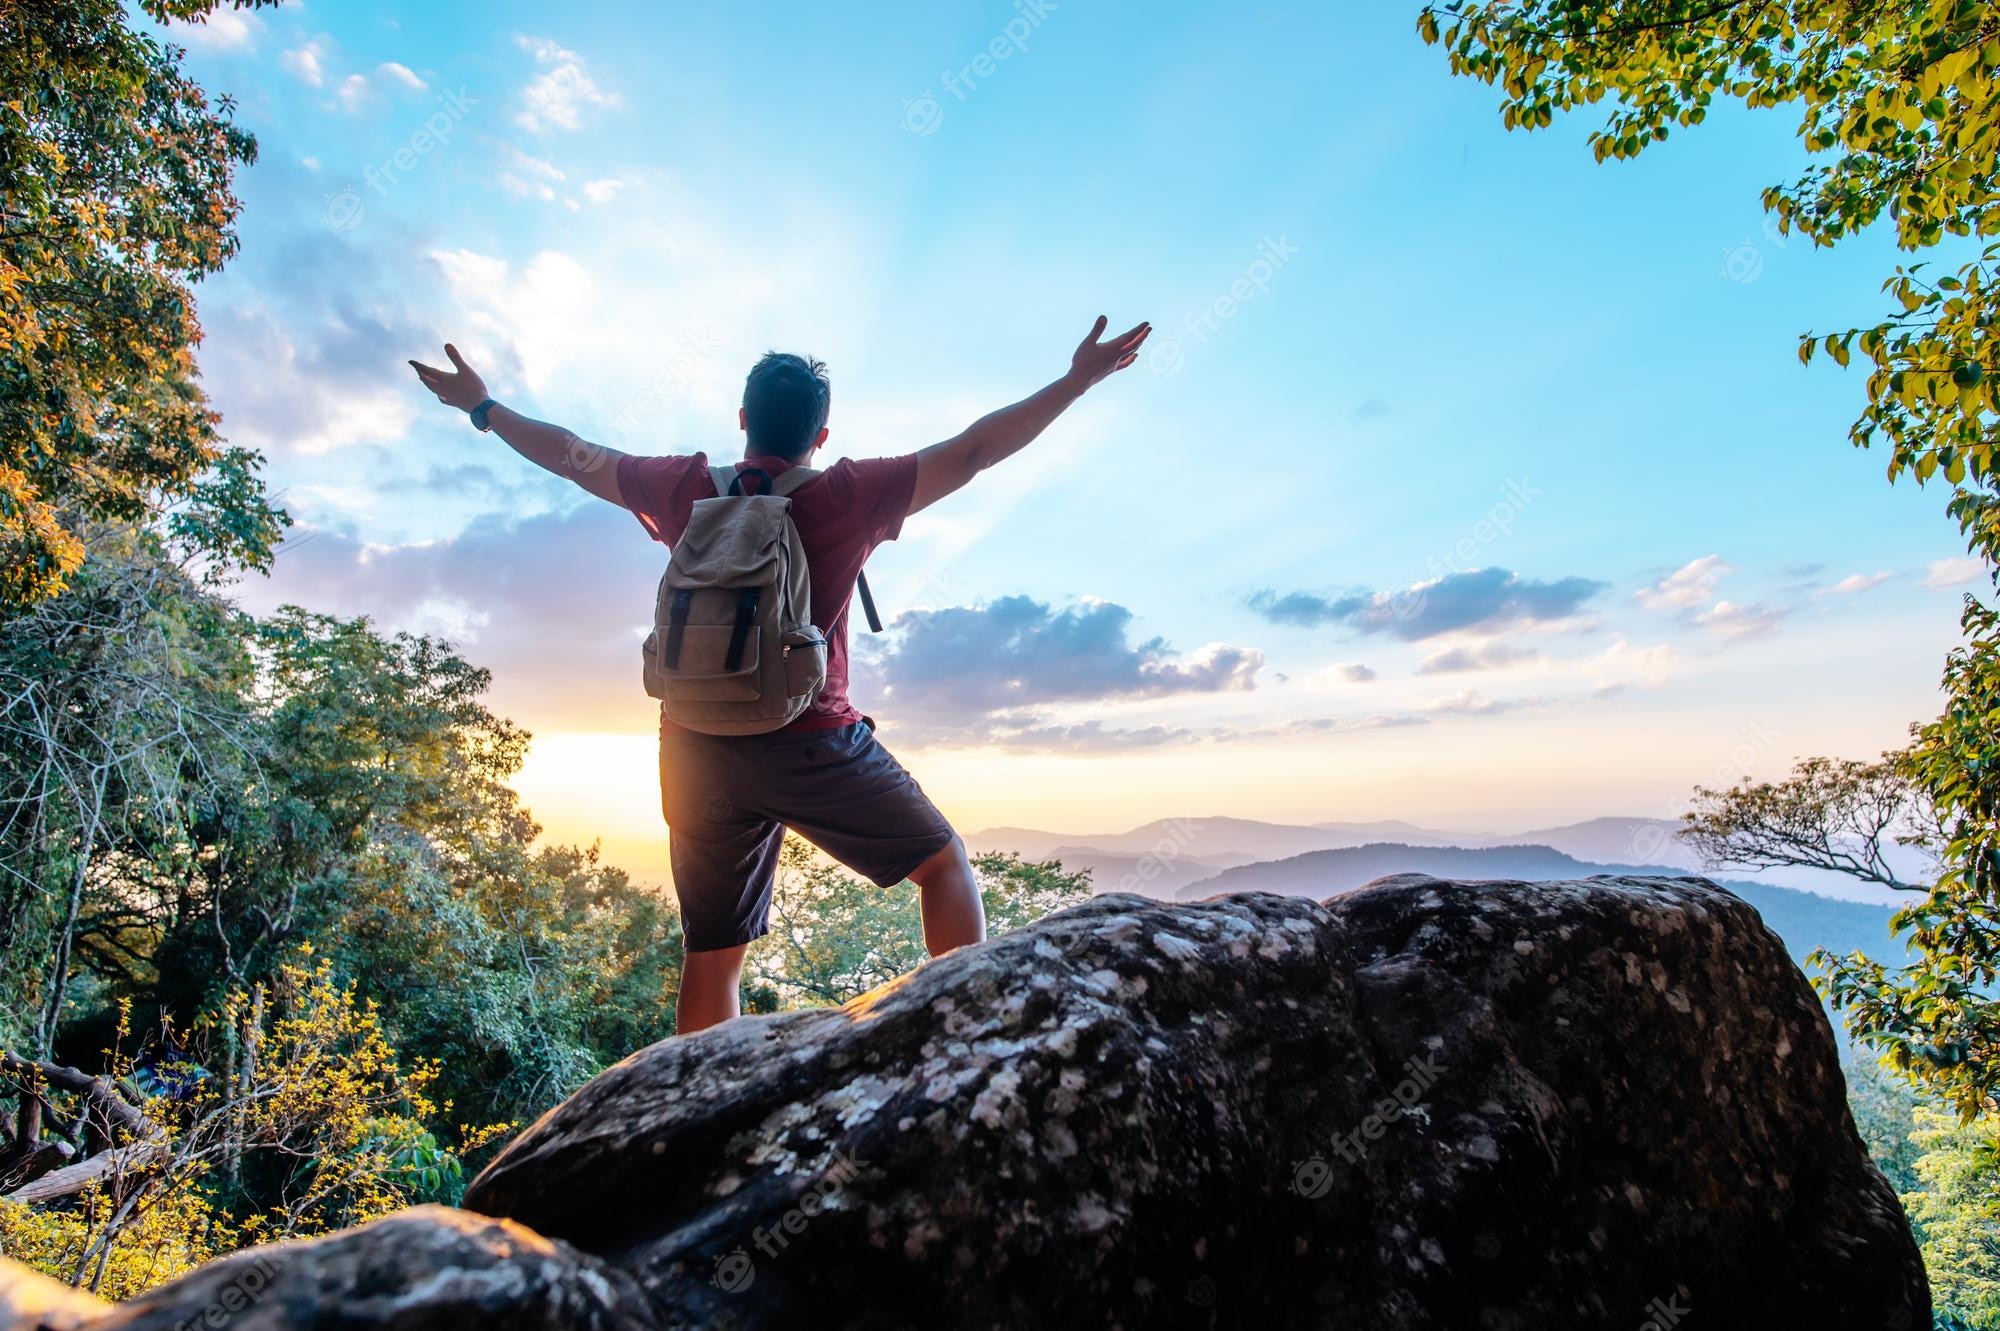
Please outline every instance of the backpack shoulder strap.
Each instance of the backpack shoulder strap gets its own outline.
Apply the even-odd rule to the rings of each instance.
[[[770,493],[782,497],[788,497],[822,473],[816,469],[800,466],[793,466],[782,471],[771,483]]]
[[[730,465],[708,467],[718,497],[727,497],[736,474],[736,469]]]

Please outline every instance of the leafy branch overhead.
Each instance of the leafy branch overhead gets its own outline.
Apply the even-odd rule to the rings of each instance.
[[[2000,262],[2000,8],[1985,0],[1457,0],[1423,10],[1418,32],[1447,51],[1452,70],[1500,88],[1508,127],[1546,128],[1558,112],[1609,102],[1610,115],[1591,140],[1599,161],[1628,158],[1704,120],[1719,98],[1754,108],[1795,107],[1810,166],[1794,181],[1767,189],[1762,200],[1783,232],[1798,231],[1824,247],[1886,222],[1904,251],[1940,250],[1945,260],[1898,266],[1884,286],[1893,303],[1877,322],[1801,341],[1802,362],[1822,353],[1847,366],[1857,350],[1871,364],[1865,408],[1849,434],[1856,446],[1888,445],[1890,478],[1942,476],[1954,488],[1948,510],[1991,571],[2000,569],[2000,492],[1994,455],[2000,428],[2000,356],[1994,334]],[[2000,798],[2000,613],[1968,595],[1961,619],[1963,642],[1945,664],[1943,714],[1917,729],[1909,751],[1881,765],[1809,765],[1783,785],[1698,794],[1690,830],[1718,862],[1765,864],[1810,862],[1902,888],[1878,851],[1899,818],[1938,856],[1936,882],[1894,920],[1910,937],[1912,963],[1892,969],[1861,955],[1823,960],[1822,987],[1857,1034],[1912,1080],[1948,1098],[1967,1119],[2000,1105]],[[1896,811],[1897,783],[1908,783],[1908,806]]]
[[[1447,49],[1453,71],[1500,87],[1508,127],[1546,128],[1556,113],[1609,101],[1610,117],[1590,138],[1598,160],[1631,158],[1680,129],[1701,124],[1718,97],[1752,108],[1798,107],[1800,139],[1817,160],[1796,181],[1767,189],[1763,201],[1781,229],[1829,246],[1887,217],[1905,251],[1949,246],[1953,270],[1934,273],[1926,263],[1900,267],[1884,286],[1894,303],[1886,318],[1870,325],[1801,339],[1802,361],[1822,350],[1845,366],[1856,349],[1872,363],[1868,405],[1851,432],[1856,445],[1889,444],[1891,478],[1911,470],[1921,482],[1940,470],[1952,484],[1993,477],[1999,360],[1994,341],[1997,262],[2000,216],[1994,181],[2000,152],[2000,10],[1985,0],[1826,0],[1776,4],[1757,0],[1474,0],[1425,8],[1418,22],[1424,39]],[[1991,512],[1984,503],[1954,510],[1985,548],[1997,548]]]
[[[15,610],[61,591],[86,557],[88,540],[78,521],[161,521],[223,562],[265,566],[285,519],[265,500],[254,453],[226,446],[197,380],[195,349],[202,339],[191,284],[219,269],[237,250],[232,172],[255,159],[255,140],[235,124],[227,97],[214,104],[179,68],[179,51],[131,27],[118,0],[12,0],[0,6],[0,609]],[[152,17],[200,20],[215,0],[147,0]],[[236,8],[257,8],[277,0],[236,0]]]

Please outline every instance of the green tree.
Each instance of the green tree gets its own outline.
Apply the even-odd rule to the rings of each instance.
[[[201,88],[180,73],[180,51],[132,28],[120,0],[0,0],[0,614],[56,594],[79,569],[97,523],[161,519],[225,564],[265,565],[285,518],[265,500],[254,453],[224,445],[195,378],[194,350],[201,337],[190,284],[218,270],[237,248],[232,171],[255,158],[255,140],[233,124],[227,98],[212,106]],[[154,18],[200,19],[218,0],[144,0]],[[277,0],[232,0],[237,9],[273,4]]]
[[[925,961],[918,892],[909,883],[885,890],[851,876],[839,866],[817,856],[807,844],[794,838],[786,843],[774,896],[769,941],[750,951],[746,970],[751,1009],[840,1004],[909,973]],[[990,932],[1003,933],[1090,897],[1090,872],[1065,870],[1059,861],[1027,862],[1017,854],[987,853],[973,858]]]
[[[1989,569],[2000,570],[2000,488],[1996,488],[1995,444],[2000,435],[2000,344],[1995,341],[2000,225],[2000,9],[1983,0],[1456,0],[1421,11],[1419,33],[1447,51],[1452,70],[1500,88],[1504,123],[1529,130],[1550,125],[1557,113],[1608,101],[1608,120],[1590,136],[1598,160],[1633,157],[1678,129],[1699,125],[1719,97],[1755,108],[1795,107],[1810,164],[1798,178],[1766,189],[1763,201],[1780,226],[1828,247],[1885,219],[1903,250],[1948,249],[1948,269],[1900,265],[1884,284],[1891,305],[1871,323],[1802,338],[1801,361],[1822,352],[1846,366],[1857,349],[1870,365],[1866,405],[1850,434],[1857,447],[1886,446],[1889,477],[1942,478],[1953,487],[1949,510]],[[2000,972],[2000,617],[1971,596],[1961,617],[1965,643],[1946,663],[1944,715],[1919,729],[1905,768],[1936,815],[1943,852],[1938,878],[1922,901],[1898,913],[1895,927],[1912,931],[1917,960],[1897,969],[1853,957],[1830,964],[1824,982],[1857,1035],[1881,1047],[1897,1068],[1937,1089],[1967,1115],[1995,1107],[2000,1011],[1989,998]]]
[[[1918,1234],[1933,1293],[1941,1317],[1978,1331],[2000,1328],[2000,1206],[1995,1203],[1992,1183],[2000,1169],[2000,1120],[1988,1117],[1966,1123],[1947,1110],[1921,1104],[1914,1108],[1911,1142],[1919,1153],[1913,1165],[1919,1187],[1902,1194],[1902,1202]]]
[[[198,870],[189,828],[242,788],[260,740],[242,695],[252,672],[239,615],[190,580],[166,538],[141,528],[89,526],[98,555],[64,593],[0,623],[0,994],[0,1041],[25,1045],[41,1058],[52,1054],[80,970],[123,974],[135,960],[127,935],[152,909],[160,887]]]

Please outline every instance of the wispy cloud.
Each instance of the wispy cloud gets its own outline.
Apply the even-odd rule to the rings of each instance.
[[[529,53],[543,70],[522,91],[522,106],[515,119],[523,128],[539,133],[552,129],[581,130],[589,113],[616,105],[618,97],[601,89],[588,71],[582,56],[548,39],[519,34],[515,44]]]
[[[1692,561],[1638,592],[1636,599],[1646,608],[1660,611],[1685,610],[1704,603],[1712,597],[1721,579],[1735,570],[1717,555],[1711,554]]]
[[[1512,646],[1502,642],[1491,642],[1481,645],[1452,647],[1435,652],[1424,658],[1417,669],[1419,674],[1462,673],[1497,670],[1537,660],[1542,655],[1536,649]]]
[[[1968,557],[1939,559],[1929,564],[1924,577],[1924,586],[1931,590],[1947,590],[1969,585],[1980,579],[1985,574],[1985,566],[1979,559]]]
[[[1787,608],[1774,606],[1761,602],[1747,605],[1721,600],[1708,610],[1695,616],[1695,622],[1714,636],[1726,641],[1737,641],[1764,635],[1776,630],[1790,613]]]
[[[1893,575],[1887,572],[1878,572],[1871,574],[1851,574],[1817,593],[1820,597],[1841,596],[1849,596],[1870,590],[1889,581]]]
[[[166,25],[170,38],[194,50],[210,53],[240,53],[253,50],[264,31],[263,19],[252,10],[218,9],[192,21],[172,20]]]
[[[279,55],[280,67],[311,88],[323,87],[327,76],[326,61],[330,51],[330,42],[323,36],[315,36],[302,46],[285,50]]]
[[[1272,623],[1306,627],[1342,625],[1369,633],[1384,633],[1411,642],[1455,631],[1497,632],[1528,625],[1559,621],[1576,616],[1607,584],[1575,575],[1552,581],[1527,580],[1505,569],[1492,568],[1453,573],[1391,592],[1358,591],[1336,596],[1265,590],[1248,597],[1247,605]]]

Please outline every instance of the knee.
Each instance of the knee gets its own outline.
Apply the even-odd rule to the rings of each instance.
[[[921,887],[955,872],[970,875],[970,865],[967,850],[961,838],[955,832],[948,842],[910,873],[909,877]]]

